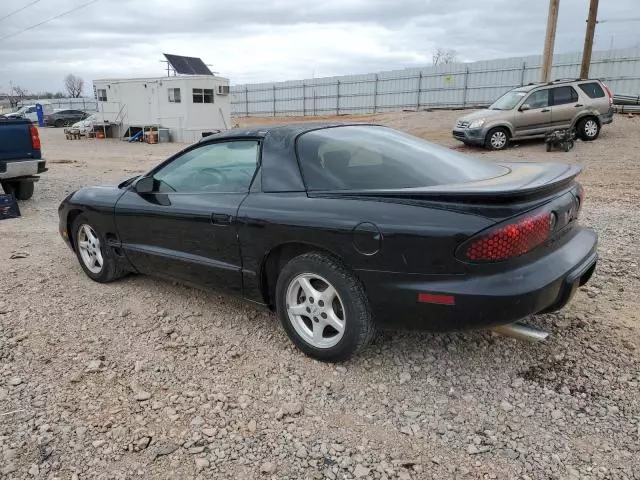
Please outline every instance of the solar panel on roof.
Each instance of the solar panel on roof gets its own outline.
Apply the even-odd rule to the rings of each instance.
[[[163,54],[176,73],[190,75],[213,75],[213,74],[201,59],[196,57],[190,57],[168,54]]]

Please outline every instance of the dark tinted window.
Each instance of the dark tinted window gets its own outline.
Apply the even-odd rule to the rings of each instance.
[[[409,188],[461,183],[496,177],[506,173],[506,168],[482,161],[430,143],[413,136],[384,127],[370,126],[346,126],[312,131],[299,136],[297,149],[303,176],[308,190],[343,190]]]
[[[531,109],[543,108],[549,106],[549,90],[547,89],[532,92],[529,97],[524,101],[524,104],[528,104]]]
[[[557,87],[552,89],[553,105],[559,105],[577,102],[578,100],[578,95],[576,91],[570,86],[565,86],[561,87]]]
[[[186,152],[158,171],[153,175],[157,185],[157,191],[161,193],[168,193],[239,192],[247,192],[256,169],[259,149],[259,143],[253,140],[206,144],[193,149]]]
[[[587,83],[579,84],[579,88],[591,98],[601,98],[605,96],[605,92],[604,91],[598,82],[591,82]]]

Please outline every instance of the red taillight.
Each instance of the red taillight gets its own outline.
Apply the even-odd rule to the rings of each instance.
[[[30,131],[32,147],[34,150],[38,150],[41,148],[41,144],[38,130],[35,126],[31,125],[30,127]]]
[[[611,91],[607,85],[603,82],[601,80],[601,83],[605,90],[609,99],[609,102],[610,106],[613,105],[614,101],[613,99],[613,95]]]
[[[453,295],[434,294],[422,292],[418,292],[418,303],[428,303],[444,305],[455,305],[455,299]]]
[[[548,240],[552,223],[554,219],[552,212],[547,211],[522,218],[516,222],[505,225],[490,231],[471,241],[464,251],[464,257],[473,262],[487,262],[504,260],[522,255]]]

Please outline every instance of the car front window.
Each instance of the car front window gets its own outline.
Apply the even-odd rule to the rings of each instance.
[[[157,186],[154,190],[160,193],[196,193],[213,192],[222,193],[247,192],[253,178],[257,165],[259,149],[259,142],[255,140],[240,140],[207,144],[191,149],[175,159],[153,174]]]
[[[489,109],[496,110],[510,110],[514,108],[518,103],[527,93],[523,91],[513,90],[506,93],[489,106]]]

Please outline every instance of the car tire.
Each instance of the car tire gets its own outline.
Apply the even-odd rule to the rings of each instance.
[[[59,119],[54,122],[54,126],[57,128],[60,128],[64,126],[64,121],[61,119]]]
[[[600,125],[597,120],[593,117],[587,117],[580,120],[578,124],[577,129],[578,134],[583,141],[591,141],[596,139],[599,135],[600,129]]]
[[[74,250],[82,268],[89,278],[100,283],[109,283],[123,276],[127,273],[118,266],[113,254],[112,250],[106,247],[106,241],[99,229],[90,223],[85,216],[81,215],[73,221],[72,232]],[[88,242],[87,248],[81,247],[81,242]]]
[[[3,182],[2,187],[6,194],[13,194],[17,200],[22,200],[20,201],[29,200],[33,196],[34,190],[34,182],[30,181],[14,181],[12,182]]]
[[[509,132],[506,128],[502,127],[497,127],[490,130],[487,134],[485,138],[485,146],[492,150],[501,150],[505,149],[508,145],[510,136]]]
[[[302,352],[318,360],[328,362],[339,362],[347,359],[359,351],[369,343],[375,334],[375,329],[366,294],[360,281],[341,263],[328,255],[313,252],[303,254],[292,259],[283,267],[279,274],[276,287],[276,309],[277,315],[287,335]]]

